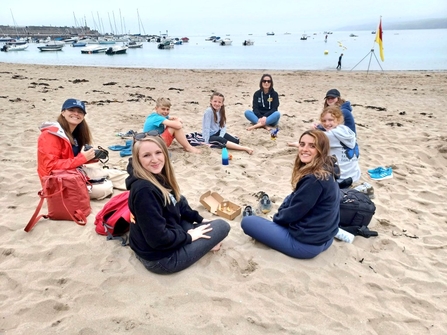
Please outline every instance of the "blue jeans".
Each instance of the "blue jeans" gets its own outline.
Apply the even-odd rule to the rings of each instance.
[[[331,239],[322,245],[319,246],[302,243],[298,241],[289,233],[288,229],[262,217],[256,216],[247,216],[242,219],[241,226],[245,234],[249,235],[258,241],[278,251],[291,257],[302,259],[309,259],[313,258],[330,247],[334,239]]]
[[[267,117],[266,121],[266,125],[269,126],[276,126],[278,123],[280,118],[280,114],[279,111],[276,111],[271,114],[271,115]],[[253,124],[257,124],[259,119],[254,112],[250,110],[246,110],[244,114],[247,119]]]
[[[184,270],[196,262],[206,254],[215,246],[223,240],[228,234],[230,230],[230,226],[225,220],[217,219],[210,222],[210,224],[213,230],[206,234],[212,237],[209,239],[201,238],[176,250],[171,256],[155,261],[148,261],[136,255],[137,259],[143,264],[148,271],[159,274],[170,274]],[[201,225],[201,224],[194,225],[186,221],[182,221],[182,226],[185,231],[192,229]]]

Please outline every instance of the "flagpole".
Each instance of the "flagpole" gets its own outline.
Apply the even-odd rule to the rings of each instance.
[[[350,71],[351,71],[356,67],[369,55],[370,57],[367,70],[367,75],[369,72],[370,67],[371,63],[372,57],[373,54],[378,64],[382,71],[384,71],[378,60],[377,56],[375,55],[374,46],[375,48],[375,43],[378,43],[380,48],[382,61],[383,61],[382,55],[383,57],[382,44],[381,46],[382,40],[382,36],[381,22],[382,16],[380,16],[379,24],[376,31],[376,36],[374,40],[373,45],[369,53],[365,55],[365,57],[356,64]],[[379,38],[380,42],[379,44],[378,40]],[[377,37],[379,36],[380,38]]]

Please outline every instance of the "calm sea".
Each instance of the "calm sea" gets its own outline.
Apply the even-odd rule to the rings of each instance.
[[[329,35],[326,43],[324,33],[306,32],[309,37],[304,41],[299,39],[304,32],[287,34],[277,32],[273,37],[265,34],[219,36],[231,38],[233,42],[231,46],[222,46],[204,39],[210,35],[188,36],[191,40],[170,50],[157,50],[157,43],[145,42],[142,49],[128,49],[127,54],[110,56],[103,54],[81,54],[80,49],[66,45],[61,52],[40,52],[37,48],[38,44],[30,44],[26,51],[0,52],[0,62],[54,65],[121,67],[152,68],[211,69],[261,69],[284,70],[335,70],[340,53],[344,54],[342,62],[342,70],[366,71],[369,67],[369,71],[394,70],[447,70],[447,29],[436,29],[434,30],[406,30],[384,31],[383,38],[385,61],[381,62],[378,45],[374,43],[375,35],[368,31],[335,32]],[[244,39],[254,40],[254,46],[242,46]],[[349,37],[353,33],[358,37]],[[374,48],[374,53],[370,52]]]

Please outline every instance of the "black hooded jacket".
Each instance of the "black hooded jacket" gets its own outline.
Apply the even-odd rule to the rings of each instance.
[[[126,188],[130,190],[129,199],[129,208],[135,219],[135,224],[130,224],[130,231],[129,242],[130,246],[138,256],[149,261],[153,261],[168,257],[178,249],[187,244],[192,243],[191,236],[181,227],[181,221],[184,220],[192,223],[196,222],[201,223],[204,218],[196,211],[191,209],[186,199],[182,196],[178,203],[172,195],[171,202],[165,205],[163,195],[159,189],[153,184],[146,180],[137,178],[133,176],[133,169],[130,161],[127,169],[130,176],[126,179]],[[160,177],[160,182],[164,185]]]
[[[277,92],[272,88],[266,95],[261,88],[254,93],[252,106],[254,114],[259,118],[266,117],[270,116],[273,112],[278,111],[279,103],[279,97]]]

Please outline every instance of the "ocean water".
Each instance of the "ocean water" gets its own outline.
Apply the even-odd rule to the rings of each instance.
[[[304,32],[286,34],[280,33],[270,37],[265,34],[241,35],[222,36],[233,40],[232,46],[225,46],[205,40],[209,35],[188,36],[191,41],[168,50],[157,50],[157,43],[145,42],[142,49],[128,49],[126,54],[120,55],[90,54],[81,54],[80,48],[67,45],[59,52],[40,52],[37,44],[31,43],[26,51],[0,52],[0,62],[54,65],[153,68],[206,69],[249,69],[294,70],[335,70],[340,53],[344,54],[342,61],[342,71],[353,70],[357,71],[418,70],[447,70],[447,29],[434,29],[432,30],[406,30],[384,31],[383,38],[385,61],[381,62],[378,44],[374,42],[376,36],[369,31],[339,31],[329,35],[326,43],[324,33],[316,33],[306,32],[309,37],[306,41],[299,40]],[[244,39],[254,40],[254,46],[242,46]],[[358,37],[349,37],[353,33]]]

